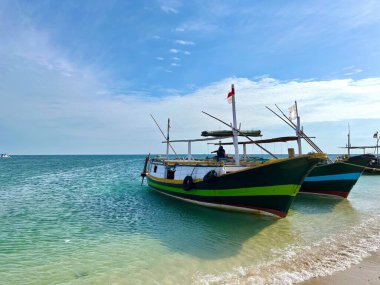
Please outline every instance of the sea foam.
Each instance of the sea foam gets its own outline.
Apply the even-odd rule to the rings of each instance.
[[[346,229],[340,233],[331,235],[309,245],[290,245],[283,249],[274,252],[274,255],[281,256],[267,263],[245,268],[241,267],[235,268],[230,272],[226,272],[216,275],[195,276],[193,279],[194,283],[202,284],[292,284],[301,282],[311,278],[330,275],[335,272],[345,270],[354,264],[358,264],[361,260],[380,248],[380,216],[373,216],[358,225]]]

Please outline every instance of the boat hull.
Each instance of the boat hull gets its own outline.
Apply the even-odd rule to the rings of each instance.
[[[365,169],[366,170],[362,173],[365,175],[380,175],[380,165],[375,165],[377,166],[371,166]]]
[[[345,162],[366,167],[364,170],[363,175],[380,175],[380,164],[376,156],[372,154],[361,154],[363,155],[358,155],[352,156],[347,159],[343,160]]]
[[[372,155],[365,154],[363,155],[358,155],[352,156],[345,160],[344,161],[344,162],[361,166],[368,166],[373,159],[374,156]]]
[[[300,190],[300,193],[309,193],[325,195],[332,195],[340,197],[347,198],[351,190],[357,181],[360,177],[365,167],[356,165],[339,162],[329,164],[316,166],[305,179]]]
[[[280,217],[285,217],[299,189],[304,178],[312,168],[315,165],[322,159],[320,158],[304,156],[296,158],[280,160],[273,163],[268,162],[260,166],[246,168],[242,170],[217,177],[213,180],[208,182],[201,179],[195,180],[192,189],[188,190],[183,190],[183,181],[158,178],[153,176],[148,173],[146,178],[151,189],[170,196],[190,202],[206,206],[232,210],[260,213],[264,213]]]
[[[372,159],[368,166],[364,171],[363,174],[368,175],[380,175],[380,162],[378,157],[372,156]]]

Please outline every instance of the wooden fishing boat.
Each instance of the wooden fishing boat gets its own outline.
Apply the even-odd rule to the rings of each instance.
[[[364,169],[364,166],[369,163],[369,158],[364,156],[351,157],[351,160],[339,161],[328,163],[324,162],[314,167],[304,180],[300,189],[300,192],[305,193],[332,195],[344,197],[347,197],[350,191],[361,175]],[[269,143],[294,141],[298,138],[289,136],[263,140],[258,140],[253,142]],[[244,150],[246,149],[245,145],[253,143],[248,141],[249,142],[238,142],[244,146]],[[251,160],[244,151],[243,159],[245,156],[248,162]],[[221,143],[224,145],[229,145],[232,143]]]
[[[365,175],[380,175],[380,160],[378,154],[378,148],[379,148],[378,144],[375,146],[351,146],[349,143],[347,146],[342,148],[347,148],[348,152],[348,154],[340,159],[345,160],[346,160],[351,163],[361,165],[363,165],[361,160],[368,160],[368,162],[363,166],[366,166],[363,173]],[[351,156],[349,151],[353,149],[360,149],[364,151],[364,154],[360,155]],[[377,155],[373,154],[367,154],[365,153],[366,149],[375,149]]]
[[[328,195],[332,195],[347,198],[351,190],[364,171],[365,167],[370,161],[369,157],[361,156],[356,157],[352,157],[349,159],[340,159],[335,162],[329,159],[327,163],[321,164],[315,167],[305,179],[300,190],[300,193],[308,193]],[[298,111],[297,102],[295,102],[294,108],[290,108],[294,111],[293,118],[290,115],[289,118],[276,106],[284,116],[282,117],[269,108],[267,107],[269,110],[294,129],[298,138],[297,142],[299,155],[303,154],[302,153],[301,139],[303,139],[319,153],[323,152],[303,131],[301,127]],[[296,119],[297,124],[293,123],[291,119]]]
[[[344,162],[361,166],[364,166],[366,170],[366,168],[377,158],[373,155],[371,154],[364,154],[360,155],[356,155],[340,159]],[[337,161],[340,161],[340,160],[337,159]]]
[[[351,190],[356,183],[360,177],[364,170],[364,166],[357,165],[343,162],[334,162],[316,166],[305,179],[300,190],[301,193],[311,193],[315,194],[332,195],[347,198]]]
[[[285,217],[294,198],[297,194],[305,177],[317,163],[326,160],[326,154],[313,154],[301,156],[294,158],[277,159],[271,152],[267,152],[276,158],[265,161],[241,161],[239,154],[238,137],[240,135],[250,138],[242,132],[237,129],[234,89],[232,85],[232,89],[228,96],[232,103],[233,119],[233,126],[215,118],[232,129],[232,133],[225,132],[217,133],[215,138],[169,141],[170,120],[168,120],[167,136],[161,131],[166,140],[166,158],[151,158],[147,156],[142,174],[143,180],[145,176],[150,188],[161,193],[175,198],[205,206],[233,210],[273,215],[279,217]],[[207,159],[195,160],[191,154],[191,142],[211,140],[232,135],[235,152],[233,160]],[[186,159],[170,159],[168,154],[173,142],[188,142],[188,154]],[[260,135],[260,131],[255,131],[250,134],[256,136]],[[257,143],[260,148],[265,149]]]
[[[147,181],[150,188],[163,194],[200,205],[231,210],[270,214],[280,217],[285,217],[294,198],[297,194],[305,177],[318,162],[326,159],[326,155],[320,154],[299,156],[295,158],[275,159],[260,163],[246,164],[239,167],[228,165],[223,162],[201,160],[199,161],[160,159],[156,158],[149,160],[146,173]]]

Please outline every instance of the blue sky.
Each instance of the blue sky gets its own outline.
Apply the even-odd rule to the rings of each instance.
[[[3,106],[0,116],[0,152],[27,154],[135,153],[162,152],[161,138],[148,114],[154,113],[162,124],[169,115],[173,121],[172,138],[198,137],[202,130],[224,128],[202,115],[202,110],[217,114],[227,120],[231,120],[230,106],[224,100],[232,82],[236,84],[238,119],[245,128],[261,128],[265,137],[293,134],[289,129],[265,110],[265,105],[279,104],[285,109],[298,100],[305,130],[316,136],[320,146],[328,152],[339,152],[338,146],[345,145],[348,121],[351,125],[353,144],[373,144],[372,134],[379,129],[380,117],[380,2],[375,1],[43,1],[0,0],[0,98]],[[194,146],[194,151],[203,153],[209,151],[210,146]],[[180,152],[185,152],[186,146],[178,146]],[[276,149],[286,150],[285,145]]]

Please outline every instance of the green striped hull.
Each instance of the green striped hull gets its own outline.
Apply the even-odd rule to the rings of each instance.
[[[187,201],[207,206],[242,211],[265,213],[281,217],[286,216],[295,196],[298,192],[301,184],[304,178],[315,164],[321,160],[317,158],[311,158],[306,156],[281,161],[252,168],[248,168],[241,171],[220,176],[210,182],[200,181],[195,182],[193,188],[189,190],[183,190],[182,181],[156,178],[148,174],[147,177],[148,184],[152,189],[164,194]]]

